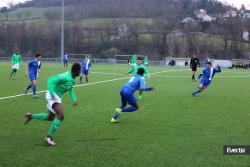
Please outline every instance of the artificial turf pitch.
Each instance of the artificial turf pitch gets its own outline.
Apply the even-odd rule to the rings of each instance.
[[[90,72],[89,80],[90,85],[86,85],[75,88],[79,106],[72,108],[68,93],[64,96],[63,103],[65,118],[58,132],[54,138],[57,143],[57,147],[49,147],[45,145],[43,140],[49,130],[50,122],[32,120],[28,125],[24,126],[24,116],[25,112],[40,113],[47,112],[46,106],[45,93],[39,93],[39,99],[35,100],[31,95],[1,99],[4,97],[22,94],[28,82],[24,75],[24,66],[17,74],[17,80],[12,81],[8,79],[11,69],[10,64],[1,62],[0,67],[0,166],[27,167],[31,166],[50,167],[64,166],[75,167],[161,167],[245,167],[250,166],[250,155],[233,156],[223,155],[223,145],[250,145],[250,104],[249,100],[250,94],[250,71],[222,69],[222,73],[216,75],[211,86],[204,92],[194,97],[190,94],[197,88],[198,82],[191,82],[191,70],[183,68],[157,67],[148,67],[153,75],[146,85],[155,86],[155,92],[144,92],[142,101],[139,101],[140,109],[136,112],[122,115],[119,124],[111,124],[110,120],[116,107],[120,105],[119,89],[129,80],[128,76],[120,75],[128,71],[129,67],[124,65],[94,65]],[[37,85],[38,91],[46,90],[47,78],[51,76],[65,71],[61,64],[43,63],[42,71],[38,79]],[[112,81],[100,83],[108,80]]]

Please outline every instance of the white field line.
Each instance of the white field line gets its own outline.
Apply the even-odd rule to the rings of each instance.
[[[154,75],[154,77],[170,78],[190,78],[190,76],[168,76],[158,75]],[[245,78],[250,77],[250,75],[247,75],[243,76],[215,76],[215,78]]]
[[[99,72],[95,71],[97,72],[93,72],[91,71],[90,73],[96,74],[109,75],[120,75],[121,76],[123,74],[119,73],[113,73]]]
[[[127,76],[129,77],[125,77],[113,79],[101,81],[90,83],[73,86],[76,87],[80,87],[93,85],[102,83],[106,83],[115,81],[127,79],[131,78],[131,76]],[[9,99],[17,97],[26,96],[25,94],[20,94],[16,95],[3,97],[0,97],[0,100]],[[173,72],[186,71],[184,70],[169,70],[167,71],[163,71],[152,73],[150,74],[152,75],[164,73]],[[37,94],[45,93],[48,90],[44,90],[42,91],[38,91]],[[30,95],[33,93],[29,93],[26,95]]]

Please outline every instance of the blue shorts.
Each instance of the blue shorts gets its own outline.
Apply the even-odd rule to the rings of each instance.
[[[200,82],[200,85],[201,83],[204,87],[208,87],[211,83],[211,81],[209,80],[203,80],[203,78]]]
[[[131,92],[129,92],[125,90],[121,90],[120,92],[121,98],[122,103],[124,104],[125,103],[129,103],[127,104],[133,105],[137,103],[137,101],[133,93]]]
[[[82,74],[87,75],[88,75],[89,71],[90,70],[82,69]]]
[[[29,77],[30,81],[36,80],[37,79],[37,75],[35,74],[29,74]]]

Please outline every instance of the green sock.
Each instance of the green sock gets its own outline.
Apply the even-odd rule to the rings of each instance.
[[[57,118],[55,118],[51,125],[50,130],[49,128],[48,136],[53,136],[54,134],[59,128],[62,121],[61,121]]]
[[[10,77],[11,79],[12,77],[14,72],[12,70]]]
[[[42,114],[32,114],[32,119],[41,120],[48,120],[49,119],[49,115],[45,113],[40,113]]]
[[[16,72],[13,72],[14,79],[16,76]]]

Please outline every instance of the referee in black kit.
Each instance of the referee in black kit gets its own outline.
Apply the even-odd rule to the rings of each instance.
[[[196,54],[195,53],[191,59],[190,63],[190,67],[192,70],[192,81],[193,81],[197,80],[195,78],[195,74],[197,70],[197,68],[199,64],[199,60]]]

